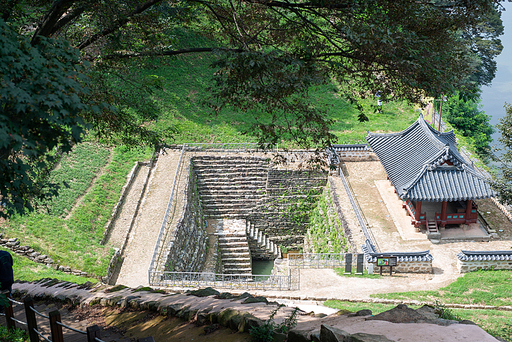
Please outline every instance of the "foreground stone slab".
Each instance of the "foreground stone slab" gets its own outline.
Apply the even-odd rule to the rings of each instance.
[[[199,297],[184,293],[160,293],[147,288],[134,289],[121,286],[114,287],[101,284],[93,286],[80,286],[75,284],[47,279],[38,282],[24,283],[14,283],[13,289],[17,295],[29,295],[38,300],[54,300],[73,303],[77,305],[96,305],[130,307],[140,310],[151,310],[163,315],[171,315],[202,324],[220,323],[234,330],[247,331],[252,327],[261,326],[280,305],[274,302],[242,303],[253,295],[245,293],[224,299],[219,299],[214,295]],[[313,314],[298,310],[296,326],[288,336],[288,342],[321,341],[330,341],[333,336],[339,341],[347,342],[354,341],[400,341],[417,342],[458,341],[499,342],[476,325],[443,320],[438,320],[428,308],[413,310],[404,305],[375,316],[388,320],[372,319],[370,315],[366,316],[351,313],[333,314],[323,317],[317,317]],[[291,315],[294,309],[289,307],[281,307],[275,315],[275,323],[279,324]],[[402,323],[416,321],[422,323]],[[206,294],[202,290],[201,295]]]

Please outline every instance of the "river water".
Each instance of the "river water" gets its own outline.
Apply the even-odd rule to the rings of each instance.
[[[483,108],[486,114],[492,116],[490,121],[493,126],[499,123],[499,119],[505,116],[504,103],[512,103],[512,3],[508,2],[499,2],[504,6],[506,10],[502,12],[502,19],[504,27],[504,34],[500,38],[504,47],[502,53],[496,58],[497,64],[497,69],[496,76],[491,86],[483,87],[481,96]],[[498,139],[500,135],[497,131],[493,136],[493,145],[497,145]]]

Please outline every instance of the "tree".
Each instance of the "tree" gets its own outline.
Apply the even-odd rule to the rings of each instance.
[[[159,116],[150,98],[152,87],[159,85],[159,80],[133,70],[160,59],[183,54],[212,53],[218,58],[214,64],[215,84],[211,88],[210,106],[217,111],[231,106],[241,110],[255,109],[264,114],[254,126],[252,133],[258,136],[260,142],[275,143],[285,134],[305,147],[330,145],[335,139],[329,132],[331,120],[308,99],[310,86],[334,80],[350,84],[355,95],[364,97],[380,91],[385,98],[397,97],[414,101],[425,95],[449,93],[458,88],[477,67],[478,62],[460,32],[480,32],[479,20],[494,9],[495,0],[460,0],[444,1],[418,0],[309,0],[181,0],[177,1],[151,0],[36,0],[1,0],[0,15],[17,34],[17,40],[28,38],[32,49],[39,50],[49,43],[57,49],[56,41],[47,38],[59,38],[75,48],[89,65],[75,64],[71,72],[84,72],[90,80],[86,88],[78,81],[75,92],[83,108],[73,108],[68,118],[75,119],[60,127],[92,125],[96,135],[118,139],[126,143],[146,142],[157,148],[172,136],[172,132],[155,132],[146,124]],[[209,36],[211,43],[207,46],[187,46],[187,42],[177,42],[172,33],[176,27],[185,27]],[[18,99],[10,97],[6,106],[16,107]],[[131,86],[129,92],[118,86],[119,82]],[[16,197],[16,193],[5,193],[4,200]],[[75,129],[73,138],[79,142],[80,132]],[[2,183],[9,183],[11,173],[2,178]],[[69,47],[59,45],[65,52]],[[42,146],[48,151],[52,145]]]
[[[503,34],[504,30],[503,24],[501,18],[500,6],[497,4],[494,9],[484,14],[475,27],[468,28],[462,35],[463,39],[467,42],[472,52],[478,57],[479,61],[476,71],[469,78],[470,84],[477,88],[475,92],[479,95],[481,86],[490,85],[495,76],[497,66],[494,58],[500,54],[503,48],[499,37]]]
[[[474,55],[478,57],[478,61],[476,69],[467,79],[466,83],[448,97],[448,101],[444,107],[446,114],[445,119],[449,122],[466,137],[467,137],[480,155],[486,160],[489,155],[489,144],[493,141],[491,136],[495,130],[489,122],[490,118],[480,107],[480,101],[481,87],[485,85],[489,85],[495,77],[496,69],[496,63],[494,58],[500,54],[503,48],[499,36],[503,34],[504,28],[501,19],[501,13],[497,4],[494,9],[485,14],[479,21],[476,26],[469,29],[463,32],[462,37]]]
[[[479,97],[470,97],[466,96],[457,90],[443,106],[446,120],[452,124],[461,134],[469,139],[480,155],[484,157],[488,155],[489,151],[489,145],[492,141],[491,135],[494,133],[494,127],[489,123],[490,117],[481,110],[480,101]]]
[[[497,126],[501,137],[498,140],[501,145],[499,152],[499,155],[495,156],[498,166],[497,171],[493,176],[493,186],[499,195],[500,202],[506,204],[512,204],[512,104],[505,104],[506,115],[500,119],[500,122]]]
[[[58,147],[63,152],[69,151],[74,142],[80,141],[87,126],[83,119],[77,114],[81,111],[88,109],[79,96],[87,94],[86,78],[83,74],[83,66],[78,51],[64,41],[41,37],[37,49],[31,46],[29,40],[19,36],[0,19],[0,167],[0,194],[4,210],[0,212],[1,217],[17,212],[23,212],[25,208],[32,209],[30,199],[33,195],[42,198],[54,194],[57,189],[51,186],[45,191],[43,187],[44,174],[55,155],[47,153]]]

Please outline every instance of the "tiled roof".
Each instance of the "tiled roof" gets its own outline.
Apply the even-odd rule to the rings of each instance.
[[[462,261],[496,261],[494,260],[503,261],[508,261],[512,260],[512,250],[502,251],[467,251],[463,250],[457,254],[458,259]]]
[[[362,247],[366,260],[373,263],[377,262],[377,257],[384,256],[396,256],[398,262],[408,262],[415,261],[424,262],[433,260],[433,256],[429,252],[429,250],[425,251],[417,252],[393,252],[377,253],[375,247],[370,241],[366,240],[366,243]]]
[[[406,199],[424,201],[452,201],[487,198],[495,195],[485,177],[477,173],[464,159],[458,152],[454,132],[440,133],[425,122],[421,114],[417,121],[402,132],[385,134],[371,133],[366,138],[370,146],[378,157],[386,171],[389,178],[401,199]]]

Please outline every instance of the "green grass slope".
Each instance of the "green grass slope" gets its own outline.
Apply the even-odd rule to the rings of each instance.
[[[52,179],[62,186],[59,196],[48,202],[41,209],[26,215],[13,217],[0,228],[5,237],[17,237],[22,245],[27,245],[39,252],[47,255],[57,263],[98,276],[105,276],[113,250],[110,246],[100,245],[105,226],[115,205],[119,198],[120,192],[126,181],[126,177],[132,168],[135,161],[148,159],[150,155],[149,151],[139,150],[128,150],[122,147],[111,148],[91,143],[85,143],[77,146],[72,152],[63,156],[61,162],[51,174]]]

